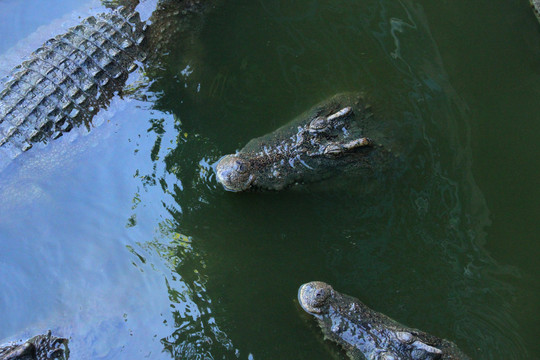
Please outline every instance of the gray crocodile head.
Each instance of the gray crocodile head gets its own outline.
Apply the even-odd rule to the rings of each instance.
[[[279,190],[294,183],[318,181],[345,169],[352,164],[356,165],[369,163],[369,152],[378,146],[363,133],[369,128],[372,115],[362,96],[356,93],[345,93],[336,95],[312,108],[284,126],[266,135],[252,140],[243,148],[234,154],[227,155],[220,159],[216,166],[217,180],[229,191],[243,191],[251,189],[262,189]]]
[[[298,292],[298,301],[303,309],[316,318],[326,338],[340,345],[352,359],[365,359],[392,360],[396,359],[411,360],[461,360],[468,359],[467,355],[460,351],[454,343],[429,334],[417,329],[407,327],[382,314],[371,309],[357,299],[338,292],[325,282],[314,281],[301,285]]]
[[[52,336],[50,331],[45,335],[38,335],[21,344],[12,344],[4,346],[0,346],[0,360],[34,360],[57,359],[68,359],[69,355],[68,343],[68,339]]]

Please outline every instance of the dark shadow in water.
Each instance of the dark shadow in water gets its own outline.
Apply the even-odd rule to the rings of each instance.
[[[276,47],[283,61],[279,66],[291,97],[304,102],[312,95],[311,106],[322,98],[313,91],[300,96],[302,89],[317,89],[329,96],[334,94],[321,89],[351,90],[362,79],[371,92],[381,120],[390,122],[402,164],[393,174],[383,173],[376,179],[336,179],[320,185],[300,186],[281,193],[230,194],[216,185],[209,165],[233,147],[239,147],[261,131],[227,129],[241,124],[233,121],[248,101],[268,103],[256,90],[255,77],[264,82],[266,72],[253,65],[239,65],[254,71],[241,72],[245,79],[204,67],[182,67],[182,71],[166,68],[178,81],[153,84],[165,91],[158,95],[156,108],[173,111],[177,116],[172,148],[163,147],[163,129],[152,125],[156,138],[153,173],[144,174],[144,186],[160,186],[166,195],[164,204],[172,217],[159,226],[167,228],[170,244],[156,244],[157,251],[172,264],[171,278],[181,279],[185,290],[169,289],[174,307],[196,299],[200,317],[175,312],[178,329],[163,342],[168,352],[178,357],[220,353],[234,348],[249,349],[257,342],[260,355],[290,356],[304,331],[292,320],[297,314],[290,301],[298,285],[309,280],[325,280],[401,322],[453,340],[473,358],[523,358],[528,357],[512,313],[517,295],[509,280],[520,276],[515,269],[500,265],[482,248],[490,215],[482,195],[472,178],[468,109],[448,81],[422,8],[410,1],[380,1],[354,5],[334,4],[328,8],[315,2],[306,7],[307,15],[281,16],[278,2],[266,3],[263,10],[272,16],[271,23],[285,33],[284,44]],[[289,66],[290,57],[321,50],[310,40],[331,37],[335,50],[317,53],[330,58],[329,64],[349,70],[356,65],[356,72],[334,75],[335,82],[325,76],[317,78],[309,67]],[[361,37],[386,55],[385,74],[373,74],[345,41],[340,45],[340,35]],[[294,22],[326,16],[340,19],[333,32],[298,30]],[[299,338],[291,339],[275,333],[278,328],[287,336],[292,335],[278,319],[289,322]],[[292,118],[295,110],[279,110],[286,115],[275,120],[278,126]],[[218,143],[218,139],[236,131],[240,134],[253,133],[239,140],[238,134]],[[199,82],[197,78],[204,70],[212,73]],[[278,127],[270,123],[260,123],[267,130]],[[284,349],[271,350],[274,343],[282,343]],[[287,42],[303,47],[285,49]],[[198,94],[201,82],[208,94]],[[228,333],[226,337],[217,324]]]

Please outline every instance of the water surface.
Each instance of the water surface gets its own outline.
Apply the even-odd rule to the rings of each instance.
[[[437,5],[427,1],[262,1],[228,1],[207,17],[196,38],[179,38],[158,66],[133,76],[140,86],[134,95],[116,99],[110,109],[99,114],[89,134],[65,138],[21,155],[0,174],[0,265],[2,290],[0,339],[18,339],[49,329],[68,338],[73,359],[172,359],[243,358],[322,359],[344,357],[337,348],[326,342],[311,320],[301,312],[295,300],[298,287],[309,280],[321,280],[408,325],[451,339],[474,359],[534,359],[540,349],[536,339],[540,315],[538,270],[538,186],[540,63],[540,27],[524,1],[482,1],[474,4],[460,0]],[[321,100],[343,91],[365,91],[399,161],[373,178],[344,177],[319,184],[298,186],[283,192],[236,194],[226,192],[216,184],[211,165],[221,156],[242,147],[247,141],[281,126]],[[18,34],[22,40],[39,25],[30,22]],[[37,14],[29,9],[20,16],[33,20]],[[2,22],[22,23],[2,13]],[[70,13],[48,15],[51,21]]]

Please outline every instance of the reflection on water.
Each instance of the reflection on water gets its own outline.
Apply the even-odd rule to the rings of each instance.
[[[415,1],[318,2],[233,1],[209,17],[196,40],[188,35],[172,45],[167,55],[130,89],[134,99],[116,112],[106,112],[107,121],[89,136],[68,144],[74,150],[55,157],[55,147],[21,157],[9,174],[2,174],[2,196],[9,193],[11,201],[0,206],[0,253],[11,255],[0,258],[3,292],[0,298],[0,312],[7,314],[0,338],[50,328],[70,338],[72,358],[113,359],[149,357],[187,359],[228,358],[327,358],[338,353],[307,328],[294,302],[298,285],[311,280],[324,280],[405,324],[451,339],[473,358],[527,358],[528,354],[515,314],[519,270],[499,264],[484,249],[489,209],[471,174],[470,110],[450,85],[426,16]],[[283,192],[231,194],[216,184],[211,166],[221,155],[232,152],[252,138],[274,130],[319,101],[340,91],[366,91],[400,161],[391,173],[377,173],[376,181],[352,177],[292,188]],[[44,166],[46,173],[32,172],[32,155],[36,163],[55,159]]]

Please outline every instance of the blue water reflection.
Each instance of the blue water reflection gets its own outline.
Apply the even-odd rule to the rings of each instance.
[[[83,135],[67,136],[20,156],[0,173],[0,302],[0,339],[20,339],[50,329],[69,338],[72,358],[90,359],[317,358],[339,355],[338,349],[322,344],[321,333],[309,331],[294,302],[298,285],[311,280],[324,280],[404,323],[453,340],[474,358],[526,358],[531,350],[525,345],[515,313],[520,270],[497,262],[484,249],[490,214],[481,190],[476,186],[471,169],[471,111],[451,85],[424,12],[415,1],[321,2],[312,0],[292,3],[234,1],[209,16],[203,31],[174,43],[157,65],[132,76],[129,95],[118,99],[96,119],[96,126]],[[372,179],[344,178],[310,186],[298,186],[281,193],[230,194],[216,184],[211,166],[220,156],[243,146],[248,140],[279,127],[319,101],[340,91],[366,91],[397,160],[390,172],[377,172]]]

